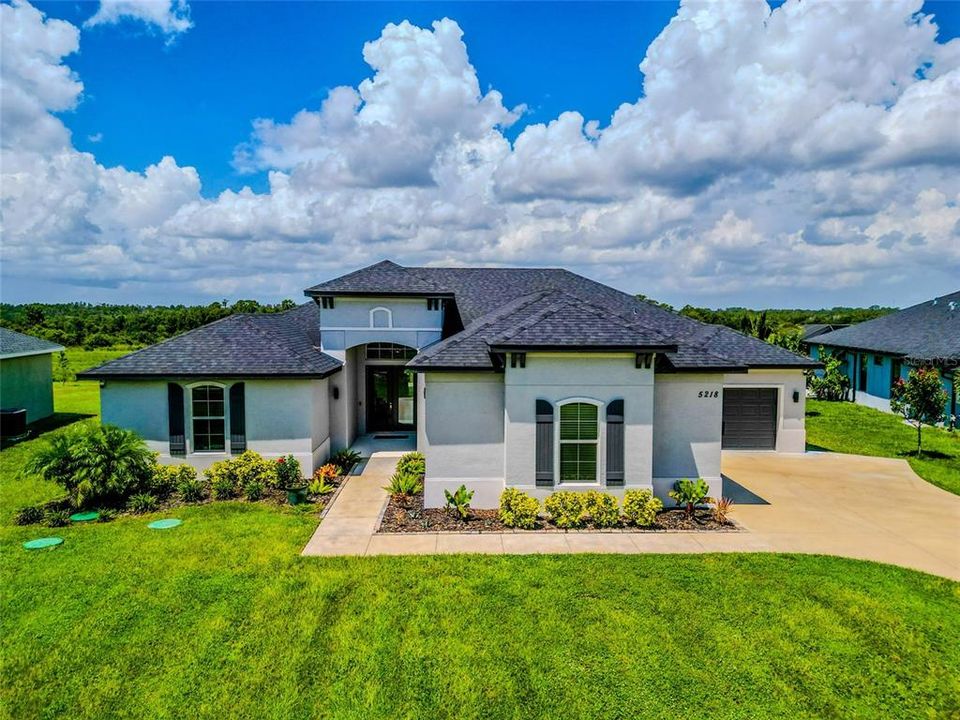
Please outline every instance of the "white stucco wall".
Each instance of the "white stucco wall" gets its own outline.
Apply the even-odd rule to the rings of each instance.
[[[300,462],[306,476],[328,458],[330,450],[329,425],[329,379],[245,379],[245,406],[247,447],[268,457],[293,454]],[[103,422],[135,430],[144,438],[151,449],[159,453],[161,462],[170,463],[186,462],[202,469],[218,460],[230,457],[229,452],[193,453],[190,387],[197,383],[183,382],[185,397],[185,427],[187,434],[188,453],[186,458],[169,456],[167,381],[109,380],[101,389],[101,409]],[[228,400],[225,419],[227,443],[229,449],[230,422]],[[235,380],[225,380],[218,383],[228,388]]]
[[[423,375],[420,401],[418,405],[418,449],[426,455],[425,502],[426,507],[439,507],[445,504],[444,489],[454,490],[464,483],[475,492],[472,505],[478,508],[497,507],[504,484],[504,390],[503,375],[492,373],[430,373]]]
[[[806,380],[802,370],[770,370],[758,369],[745,373],[725,375],[723,381],[724,387],[760,387],[775,388],[777,392],[777,427],[776,452],[801,453],[805,451],[806,442],[805,425],[805,408]],[[793,396],[796,392],[799,400],[794,403]]]
[[[0,363],[0,406],[7,408],[25,408],[27,424],[47,417],[53,413],[52,361],[50,353],[2,359]]]
[[[722,374],[679,374],[657,374],[654,395],[653,448],[653,487],[655,494],[669,505],[673,502],[666,496],[678,479],[703,477],[711,485],[711,496],[721,492]]]

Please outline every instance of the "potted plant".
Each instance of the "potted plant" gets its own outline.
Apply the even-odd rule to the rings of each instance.
[[[307,493],[307,485],[303,478],[299,462],[292,454],[277,459],[276,463],[277,485],[286,492],[288,501],[291,504],[299,504],[305,502]]]

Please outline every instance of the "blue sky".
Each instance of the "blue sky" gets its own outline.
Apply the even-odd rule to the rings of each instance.
[[[20,93],[4,121],[4,301],[91,299],[107,301],[203,301],[218,297],[297,298],[301,287],[386,256],[408,263],[563,265],[620,287],[676,303],[768,305],[905,304],[957,288],[958,200],[955,107],[960,56],[960,2],[926,2],[917,16],[909,0],[875,9],[859,3],[738,3],[681,9],[678,3],[241,3],[172,1],[169,17],[93,3],[18,3],[4,8],[24,26],[4,52],[4,80]],[[320,109],[333,88],[342,88],[340,114]],[[364,61],[364,43],[371,43],[379,68]],[[30,74],[39,63],[49,72],[39,83]],[[328,124],[349,116],[352,130]],[[160,26],[176,16],[181,26]]]
[[[142,170],[166,153],[200,170],[206,196],[247,184],[262,192],[266,175],[239,174],[230,166],[234,146],[248,137],[253,117],[287,118],[302,108],[316,108],[333,86],[357,84],[370,73],[359,51],[365,42],[376,39],[384,25],[407,20],[423,27],[442,17],[454,18],[463,29],[482,88],[495,87],[503,93],[506,105],[528,104],[529,112],[506,133],[514,138],[526,124],[549,121],[565,110],[577,109],[589,118],[609,118],[620,103],[635,101],[642,91],[638,67],[643,51],[675,14],[677,3],[405,3],[203,2],[190,5],[194,28],[167,45],[140,22],[128,19],[120,27],[100,26],[85,34],[83,49],[70,63],[88,88],[84,101],[63,119],[74,134],[76,148],[95,153],[102,163]],[[97,3],[36,3],[45,13],[80,25],[96,11]],[[88,137],[100,135],[100,143],[91,143]]]

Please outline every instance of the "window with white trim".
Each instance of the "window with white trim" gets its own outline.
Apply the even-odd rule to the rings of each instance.
[[[571,402],[559,406],[559,479],[561,483],[596,483],[598,476],[598,455],[599,435],[598,406],[583,402]]]
[[[370,328],[388,328],[392,327],[392,312],[390,309],[382,307],[378,307],[370,310]]]
[[[193,452],[212,452],[225,450],[225,413],[224,388],[216,385],[202,385],[193,387],[191,391],[192,424],[193,436]]]

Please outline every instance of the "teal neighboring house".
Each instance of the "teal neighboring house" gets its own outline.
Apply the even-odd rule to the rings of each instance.
[[[58,344],[23,334],[6,328],[0,328],[0,405],[4,409],[26,409],[26,422],[31,423],[54,414],[51,354],[65,349]]]
[[[906,378],[912,367],[931,366],[939,369],[948,399],[946,408],[948,424],[957,425],[957,389],[954,380],[960,368],[960,290],[872,320],[814,336],[807,340],[811,356],[820,360],[820,347],[845,361],[846,374],[850,380],[850,400],[885,411],[890,411],[889,400],[893,383],[899,378]]]

